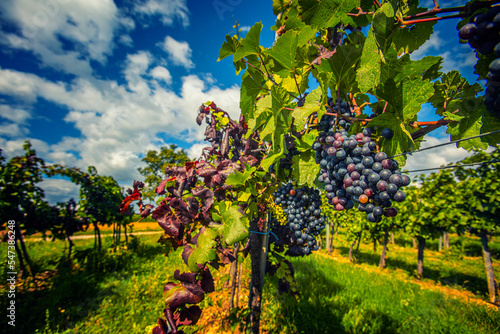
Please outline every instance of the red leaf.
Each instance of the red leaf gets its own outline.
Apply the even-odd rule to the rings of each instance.
[[[141,194],[138,192],[134,193],[133,193],[125,198],[122,202],[119,207],[120,209],[120,213],[123,214],[125,214],[124,213],[132,202],[140,199],[141,198]]]

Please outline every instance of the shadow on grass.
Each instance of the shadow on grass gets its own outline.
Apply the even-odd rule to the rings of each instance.
[[[441,270],[426,267],[425,256],[425,251],[424,254],[424,270],[423,274],[424,278],[433,280],[435,283],[456,288],[458,286],[473,293],[482,297],[488,294],[486,279],[460,272],[460,268],[456,268],[458,269],[446,267]],[[386,258],[386,268],[393,269],[397,268],[403,270],[408,274],[416,278],[417,263],[416,265],[416,254],[415,256],[415,262],[411,263],[397,258]],[[380,253],[364,252],[366,251],[359,250],[357,260],[362,262],[378,267],[380,259]],[[338,247],[338,249],[343,256],[347,256],[350,248],[344,247]]]
[[[282,300],[276,314],[276,320],[278,324],[278,331],[269,330],[270,332],[293,333],[337,333],[341,334],[362,332],[377,333],[397,333],[400,326],[399,321],[382,312],[364,307],[360,298],[343,299],[335,297],[346,289],[345,285],[334,281],[319,270],[315,266],[300,260],[294,260],[293,264],[296,274],[296,279],[300,296],[299,301],[287,295],[274,297]],[[277,285],[277,280],[272,280],[273,284]],[[272,290],[277,292],[277,286]],[[284,328],[289,328],[285,332]]]
[[[36,290],[21,290],[16,293],[16,326],[10,329],[9,333],[34,333],[38,329],[38,333],[52,333],[43,329],[47,326],[52,330],[63,331],[98,310],[102,301],[117,293],[116,288],[112,286],[102,287],[102,283],[110,277],[120,275],[120,279],[126,279],[133,268],[145,259],[150,259],[160,253],[161,249],[159,245],[146,245],[142,244],[135,250],[131,250],[115,253],[109,253],[106,249],[100,252],[91,248],[75,251],[71,262],[67,261],[66,257],[62,257],[57,265],[56,274],[50,281],[44,289]],[[5,302],[2,301],[2,309]]]

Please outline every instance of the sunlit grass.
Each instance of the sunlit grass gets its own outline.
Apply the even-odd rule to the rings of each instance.
[[[411,272],[416,264],[416,252],[410,247],[390,245],[388,268],[382,271],[377,268],[379,258],[370,245],[362,245],[355,266],[342,258],[335,260],[323,254],[314,254],[310,257],[293,259],[300,296],[298,300],[286,295],[278,295],[275,277],[266,278],[263,302],[262,333],[496,333],[500,328],[500,312],[475,303],[468,303],[466,299],[455,299],[445,293],[428,289],[416,281]],[[94,252],[94,239],[76,240],[72,264],[66,262],[67,242],[28,242],[28,248],[36,269],[54,274],[42,290],[34,291],[32,285],[16,294],[17,319],[23,319],[17,323],[15,332],[20,333],[108,333],[150,333],[163,310],[162,289],[175,269],[185,269],[179,250],[168,258],[162,255],[157,236],[147,235],[140,237],[141,242],[130,243],[128,249],[120,248],[115,252],[111,249],[111,237],[104,238],[104,252]],[[443,278],[463,272],[474,277],[484,275],[481,258],[465,258],[452,254],[442,254],[429,250],[426,260],[424,275],[438,269]],[[201,303],[206,315],[217,314],[211,322],[203,322],[190,329],[186,329],[186,333],[226,333],[230,325],[211,328],[221,323],[226,313],[223,303],[228,299],[228,291],[220,288],[226,278],[213,271],[218,289]],[[248,284],[249,276],[244,276],[240,302],[240,307],[247,308]],[[346,253],[341,238],[336,241],[336,255],[342,257]],[[0,244],[0,251],[6,253],[6,244]],[[434,285],[435,279],[427,277],[426,282]],[[452,288],[468,289],[453,283]],[[2,308],[6,299],[2,288]],[[244,273],[250,273],[247,260]],[[5,273],[5,262],[1,268]]]

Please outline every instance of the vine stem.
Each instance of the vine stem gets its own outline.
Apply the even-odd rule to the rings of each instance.
[[[452,122],[451,120],[441,119],[442,120],[434,121],[420,122],[416,121],[410,122],[409,125],[413,127],[419,127],[431,125],[446,125]]]

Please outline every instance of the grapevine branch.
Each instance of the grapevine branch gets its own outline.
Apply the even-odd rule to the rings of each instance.
[[[416,14],[407,16],[403,18],[397,18],[402,27],[425,22],[437,21],[445,19],[461,18],[470,16],[479,9],[490,7],[495,4],[500,3],[500,0],[486,1],[475,1],[464,6],[444,8],[440,8],[438,1],[434,0],[434,7],[433,9]],[[358,7],[358,13],[348,13],[349,16],[373,15],[374,12],[366,12],[360,7]],[[459,13],[446,16],[435,16],[439,14],[451,13],[452,12],[459,12]],[[374,0],[375,5],[379,8],[380,4]]]

